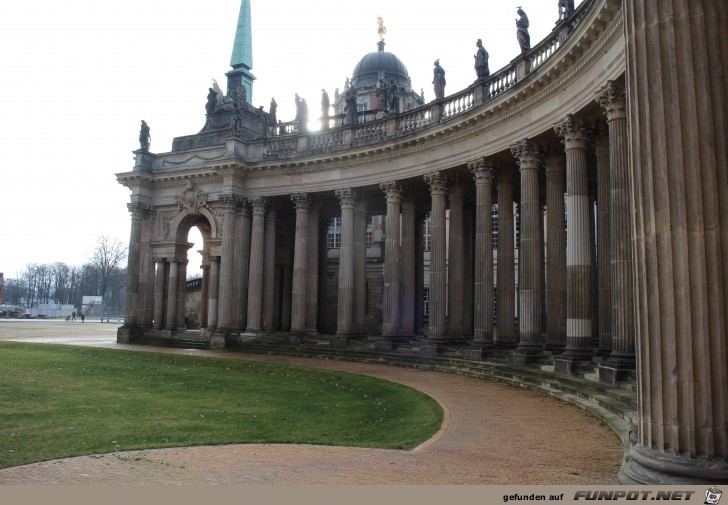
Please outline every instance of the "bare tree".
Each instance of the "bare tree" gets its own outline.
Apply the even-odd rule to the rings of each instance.
[[[115,239],[112,242],[107,236],[102,236],[98,238],[96,247],[91,258],[91,264],[96,270],[98,277],[98,294],[106,299],[110,297],[109,288],[115,275],[119,272],[122,263],[126,258],[126,249],[124,244]]]

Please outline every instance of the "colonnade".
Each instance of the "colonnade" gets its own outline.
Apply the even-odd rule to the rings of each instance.
[[[379,197],[386,203],[381,333],[367,336],[374,340],[391,342],[416,336],[434,344],[467,343],[480,350],[510,349],[516,363],[526,362],[545,351],[560,354],[556,369],[569,374],[574,362],[591,359],[596,348],[608,358],[604,365],[614,378],[619,369],[634,368],[634,311],[631,279],[630,228],[625,93],[615,82],[609,82],[595,98],[607,116],[608,131],[596,132],[577,116],[568,115],[553,126],[563,143],[563,151],[545,155],[544,146],[532,139],[523,139],[509,148],[515,165],[483,157],[472,160],[465,168],[425,172],[418,185],[429,189],[429,202],[417,197],[417,179],[384,181],[377,189],[346,187],[334,191],[340,207],[341,237],[338,259],[336,334],[340,342],[366,335],[367,261],[366,229],[368,203]],[[315,333],[320,327],[319,286],[324,272],[320,272],[321,211],[316,194],[301,192],[289,195],[296,218],[289,281],[276,281],[276,223],[282,200],[262,197],[248,198],[228,192],[215,202],[224,227],[218,247],[206,247],[209,261],[204,272],[202,322],[208,330],[257,333],[284,330],[298,336]],[[155,258],[153,328],[172,330],[183,327],[186,261],[176,246],[175,255]],[[424,271],[421,222],[427,210],[430,214],[429,270]],[[589,189],[587,157],[596,144],[598,195]],[[133,214],[131,254],[139,254],[143,213]],[[429,319],[423,326],[422,296],[429,273]],[[516,252],[514,232],[516,206],[520,223],[519,247]],[[290,305],[282,311],[276,298],[290,295]],[[600,335],[593,335],[595,308],[598,313]],[[498,244],[494,254],[493,227],[498,224]],[[595,226],[597,230],[597,259],[592,237]],[[140,272],[130,270],[130,280],[141,278]],[[497,203],[497,220],[494,224],[491,209]],[[594,223],[593,203],[596,198],[598,210]]]

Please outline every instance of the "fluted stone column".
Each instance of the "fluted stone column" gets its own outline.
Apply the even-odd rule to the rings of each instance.
[[[171,331],[176,330],[177,324],[177,311],[178,289],[178,258],[171,258],[169,261],[169,268],[167,288],[167,302],[165,326],[164,325],[165,330]]]
[[[708,485],[728,482],[728,226],[728,84],[728,4],[722,0],[694,0],[683,2],[624,0],[626,42],[628,111],[634,233],[638,350],[639,426],[636,444],[631,447],[618,479],[623,483]],[[617,351],[619,330],[616,323],[613,329],[613,348]]]
[[[354,316],[353,312],[354,292],[354,210],[357,194],[349,187],[335,192],[340,201],[341,207],[341,242],[340,246],[337,321],[337,335],[344,338],[351,336],[354,332]]]
[[[417,266],[416,255],[416,235],[417,231],[416,218],[416,209],[414,195],[409,190],[402,203],[402,237],[401,252],[402,256],[401,275],[401,312],[400,335],[410,337],[415,335],[415,307],[418,303],[416,297],[416,270]]]
[[[464,336],[464,249],[463,236],[464,228],[463,203],[465,188],[458,180],[449,186],[449,257],[447,262],[448,270],[448,315],[447,320],[449,340],[462,340]]]
[[[319,256],[320,246],[320,212],[318,204],[314,202],[311,206],[308,217],[308,243],[309,247],[308,254],[307,278],[306,313],[306,327],[305,329],[307,334],[314,335],[318,333],[318,311],[319,289],[319,264],[320,260]]]
[[[526,361],[523,357],[540,353],[542,349],[540,329],[541,324],[542,266],[541,262],[542,252],[539,187],[538,172],[542,156],[538,147],[527,138],[510,147],[511,151],[518,161],[520,168],[521,193],[520,216],[519,282],[519,328],[520,340],[516,350],[517,361],[521,363]]]
[[[497,189],[498,211],[497,284],[497,324],[495,340],[496,348],[513,349],[516,345],[514,330],[515,310],[515,278],[514,245],[513,184],[513,173],[507,169],[502,169],[498,175]]]
[[[610,202],[611,266],[611,278],[612,288],[610,304],[613,324],[611,339],[611,354],[606,363],[607,367],[618,369],[634,369],[636,365],[635,350],[636,323],[634,289],[634,274],[632,248],[632,231],[631,192],[628,153],[628,132],[625,90],[611,80],[599,94],[597,99],[607,115],[609,132],[610,188]],[[599,370],[602,380],[612,383],[615,378],[606,367]]]
[[[258,332],[262,330],[263,274],[265,235],[264,225],[267,203],[264,198],[255,198],[250,201],[253,213],[251,237],[251,245],[248,294],[248,309],[247,326],[246,331],[251,332]]]
[[[424,320],[424,242],[425,224],[426,212],[422,211],[417,211],[415,217],[416,223],[415,246],[415,289],[414,320],[415,335],[422,335]]]
[[[125,294],[125,312],[124,327],[135,327],[139,322],[139,316],[140,310],[139,303],[140,271],[140,264],[142,260],[141,253],[141,235],[142,221],[145,215],[150,209],[150,207],[137,202],[126,204],[131,216],[131,224],[129,245],[128,252],[127,275],[127,282]],[[132,330],[128,330],[122,340],[128,342],[133,336],[128,333]]]
[[[247,205],[243,204],[239,209],[236,221],[236,239],[235,244],[236,270],[236,283],[235,281],[236,301],[237,329],[243,332],[247,327],[248,299],[251,238],[252,215],[250,209]]]
[[[385,243],[384,276],[382,311],[383,318],[382,337],[396,337],[399,333],[400,299],[400,220],[402,189],[399,183],[395,181],[380,183],[380,189],[386,194],[387,210],[385,229]]]
[[[554,353],[560,353],[566,348],[566,312],[567,300],[566,277],[566,238],[565,205],[564,197],[565,191],[565,156],[556,154],[548,157],[546,163],[547,204],[546,279],[546,306],[547,318],[546,349]]]
[[[610,158],[609,137],[606,131],[599,131],[595,139],[595,147],[597,167],[597,250],[598,302],[599,336],[599,355],[608,356],[612,347],[612,291],[611,287],[610,206]],[[626,210],[629,218],[629,195],[627,195]],[[626,115],[623,119],[626,128]],[[626,230],[629,234],[630,227]],[[626,243],[629,244],[629,236]],[[615,296],[620,297],[621,293]]]
[[[495,171],[493,164],[483,158],[467,164],[473,176],[476,184],[476,215],[474,285],[474,335],[473,346],[488,348],[494,347],[493,334],[493,249],[492,194]]]
[[[592,357],[592,255],[590,235],[589,195],[586,152],[587,144],[587,133],[582,120],[569,114],[565,119],[555,125],[555,131],[563,140],[566,152],[567,204],[567,344],[562,358],[573,360],[587,360]],[[562,373],[569,371],[561,368]]]
[[[463,239],[464,262],[463,273],[463,332],[466,339],[472,343],[474,332],[474,324],[473,320],[474,310],[473,304],[474,290],[474,207],[464,206]]]
[[[224,232],[222,239],[222,249],[220,261],[220,283],[218,325],[218,329],[229,329],[235,327],[238,320],[235,316],[235,249],[236,211],[241,202],[238,196],[230,194],[220,196],[219,200],[222,206]]]
[[[141,256],[139,277],[140,279],[138,304],[139,308],[138,321],[144,328],[151,328],[153,324],[154,310],[155,262],[152,253],[151,240],[155,223],[153,218],[154,214],[153,208],[149,207],[144,215],[141,228],[140,257]]]
[[[366,301],[367,297],[366,288],[366,243],[367,221],[367,200],[360,194],[354,206],[354,301],[353,309],[354,313],[354,333],[358,335],[365,335],[367,332],[366,321]]]
[[[187,288],[186,279],[188,260],[184,259],[178,262],[178,264],[177,311],[176,309],[177,319],[176,324],[178,328],[186,329],[185,311],[186,305],[186,296]]]
[[[264,251],[263,274],[263,319],[262,326],[264,332],[270,333],[277,330],[276,321],[276,312],[277,308],[274,302],[276,286],[275,281],[276,255],[276,232],[277,210],[276,204],[268,204],[264,220]]]
[[[430,188],[431,198],[431,215],[430,280],[430,302],[428,338],[435,343],[446,341],[446,300],[447,292],[446,263],[447,259],[446,242],[446,201],[448,188],[446,178],[439,172],[433,172],[423,176]]]
[[[200,320],[200,327],[203,328],[207,327],[208,317],[209,292],[210,282],[210,265],[208,264],[201,265],[202,273],[201,299]]]
[[[307,282],[308,276],[307,272],[309,251],[308,236],[309,225],[308,220],[311,203],[308,193],[297,193],[290,196],[295,205],[296,213],[296,219],[294,253],[292,288],[291,333],[302,334],[306,328],[306,314]]]
[[[166,274],[165,258],[155,258],[156,268],[154,298],[154,312],[153,329],[162,329],[164,326],[164,290]]]
[[[211,331],[215,330],[217,326],[219,288],[220,256],[210,256],[210,275],[208,309],[208,323],[207,328]]]

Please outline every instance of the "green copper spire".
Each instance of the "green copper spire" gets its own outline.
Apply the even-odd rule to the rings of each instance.
[[[250,7],[250,0],[242,0],[240,8],[236,32],[230,64],[233,69],[237,69],[243,67],[247,69],[251,69],[253,64],[252,51],[252,37]]]
[[[250,72],[253,63],[252,52],[252,37],[250,0],[242,0],[240,8],[236,32],[230,64],[233,70],[227,73],[228,81],[228,96],[230,100],[238,84],[242,84],[246,88],[247,94],[247,101],[252,104],[252,87],[255,76]]]

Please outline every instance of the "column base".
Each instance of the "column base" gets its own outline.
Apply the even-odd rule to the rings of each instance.
[[[701,457],[695,458],[685,458],[646,448],[638,444],[630,447],[617,477],[618,482],[623,485],[648,484],[671,485],[671,484],[692,485],[724,484],[728,483],[728,463],[717,459]]]
[[[615,385],[621,381],[631,381],[636,380],[636,371],[634,368],[615,366],[610,366],[609,362],[600,364],[598,368],[599,381],[606,384]]]
[[[571,376],[579,374],[580,369],[580,365],[591,362],[591,359],[579,359],[562,355],[561,356],[554,358],[554,372],[558,374]]]
[[[138,325],[129,325],[125,324],[118,328],[117,333],[117,343],[123,344],[127,344],[131,343],[144,335],[144,330],[142,326]]]
[[[218,330],[210,333],[210,350],[226,350],[226,340],[227,332]]]
[[[346,349],[348,342],[352,339],[352,335],[340,335],[338,334],[329,340],[329,347],[333,349]]]
[[[423,356],[432,357],[437,356],[440,346],[439,344],[431,342],[427,342],[420,345],[419,351],[419,355]]]
[[[465,360],[472,361],[484,361],[487,356],[488,352],[487,348],[483,346],[477,346],[467,349],[467,348],[463,350],[463,356]]]
[[[558,355],[562,354],[565,350],[566,345],[564,344],[550,343],[546,343],[545,346],[545,350],[555,355],[558,354]]]
[[[509,355],[508,358],[509,365],[522,366],[527,365],[536,361],[543,356],[541,350],[533,352],[517,350]]]

